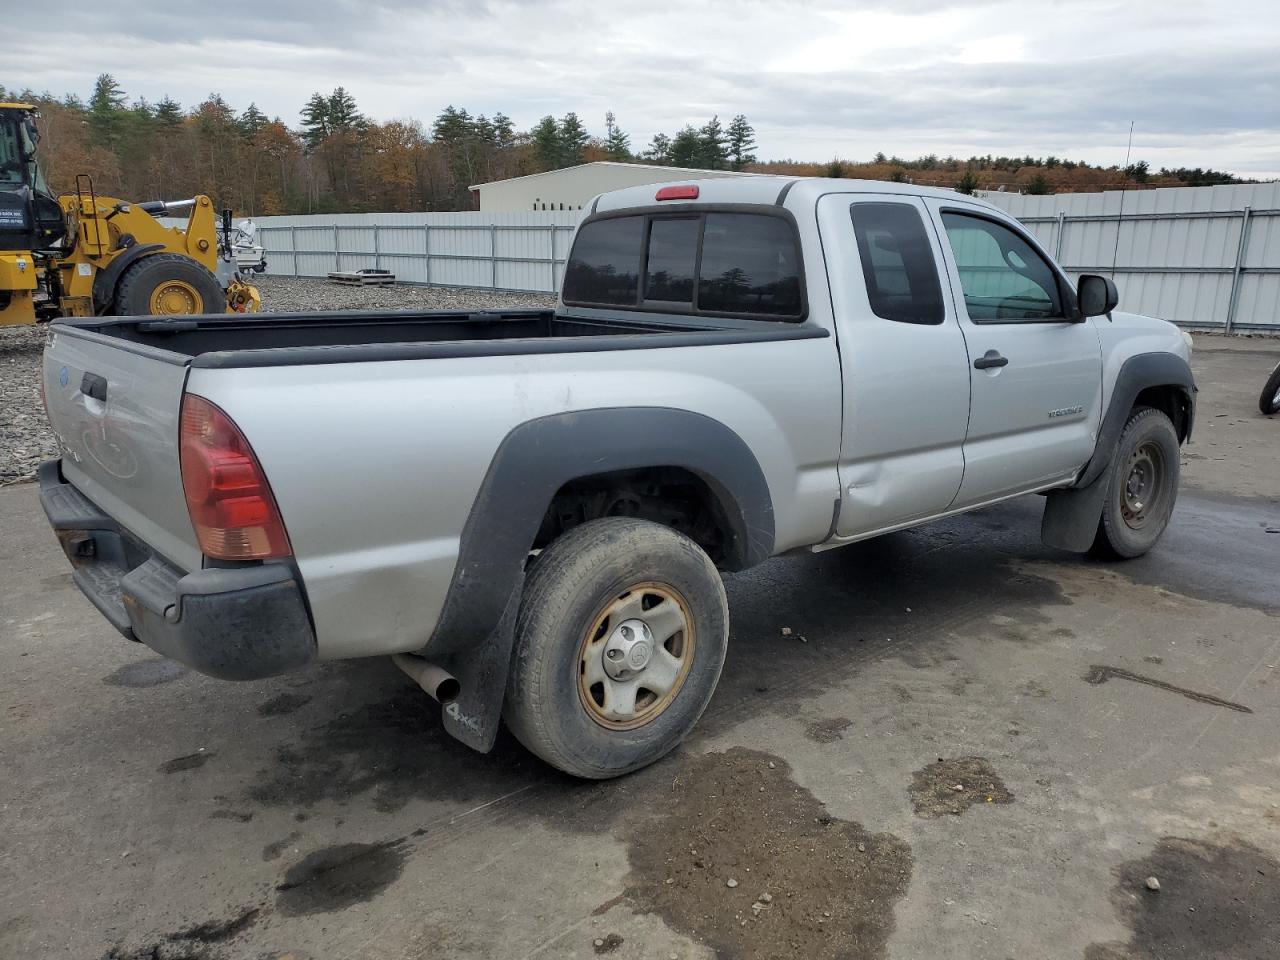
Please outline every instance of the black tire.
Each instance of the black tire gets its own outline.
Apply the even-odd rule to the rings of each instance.
[[[172,253],[157,253],[143,258],[126,269],[117,287],[112,313],[122,316],[152,316],[152,294],[171,281],[181,293],[172,299],[190,309],[174,310],[165,315],[198,314],[217,314],[226,312],[225,293],[216,276],[201,264],[184,255]]]
[[[1096,556],[1113,559],[1128,559],[1143,555],[1153,547],[1165,530],[1177,498],[1180,470],[1180,453],[1177,433],[1170,419],[1163,411],[1148,407],[1139,407],[1134,410],[1121,433],[1109,470],[1108,488],[1101,518],[1091,552]]]
[[[688,537],[652,522],[620,517],[591,521],[569,531],[543,550],[528,576],[517,621],[515,645],[503,716],[509,728],[529,750],[557,769],[585,779],[607,779],[642,768],[667,754],[690,732],[710,701],[721,672],[728,642],[728,608],[721,577],[704,551]],[[628,670],[616,660],[604,665],[627,625],[635,620],[626,611],[642,611],[650,658],[612,691],[634,682],[640,693],[633,698],[635,721],[606,718],[605,680],[593,685],[587,671]],[[652,668],[654,677],[675,668],[679,678],[662,698],[643,686]],[[678,619],[689,626],[664,641],[662,626]]]
[[[1265,384],[1259,399],[1259,407],[1261,412],[1266,415],[1273,415],[1280,412],[1280,365],[1277,365]]]

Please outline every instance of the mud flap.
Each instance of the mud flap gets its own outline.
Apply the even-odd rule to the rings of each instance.
[[[1093,481],[1084,487],[1051,491],[1047,496],[1041,531],[1042,542],[1051,547],[1079,553],[1087,552],[1091,547],[1097,534],[1108,486],[1110,471],[1104,467]]]
[[[458,697],[442,708],[443,722],[446,732],[466,745],[482,753],[492,750],[499,726],[514,642],[515,626],[523,589],[523,572],[494,630],[480,643],[449,658],[446,667],[459,680],[460,691]]]

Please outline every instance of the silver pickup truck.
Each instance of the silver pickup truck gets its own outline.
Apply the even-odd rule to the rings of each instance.
[[[251,680],[297,669],[313,661],[388,654],[443,704],[443,725],[479,751],[490,749],[501,719],[544,761],[580,777],[607,778],[652,763],[688,733],[711,699],[727,649],[729,613],[719,571],[738,571],[788,551],[825,550],[1030,493],[1046,494],[1042,538],[1063,549],[1132,558],[1149,550],[1164,531],[1177,495],[1180,444],[1192,431],[1195,397],[1187,337],[1165,321],[1116,312],[1116,286],[1099,275],[1069,279],[1013,218],[971,197],[889,183],[746,176],[623,190],[598,197],[577,231],[555,310],[86,319],[55,322],[44,358],[43,390],[63,455],[40,470],[42,502],[84,593],[123,635],[215,677]]]

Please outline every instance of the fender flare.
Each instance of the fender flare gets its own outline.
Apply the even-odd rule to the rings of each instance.
[[[691,411],[659,407],[614,407],[550,415],[521,423],[506,436],[493,456],[464,526],[455,570],[438,624],[420,654],[429,660],[447,663],[461,684],[460,696],[443,710],[446,731],[481,752],[490,750],[498,726],[527,559],[546,510],[558,490],[569,481],[597,474],[650,467],[683,467],[703,480],[717,499],[729,530],[726,567],[737,571],[762,562],[772,555],[775,537],[773,503],[763,471],[748,445],[724,423]]]
[[[1190,437],[1194,419],[1197,388],[1189,364],[1180,356],[1167,352],[1154,352],[1134,355],[1125,360],[1117,376],[1107,408],[1102,419],[1093,455],[1073,487],[1048,492],[1042,521],[1041,538],[1046,545],[1075,552],[1086,552],[1093,543],[1103,507],[1107,488],[1106,473],[1124,427],[1140,393],[1146,388],[1171,386],[1180,390],[1186,404],[1185,437]]]
[[[125,270],[130,266],[145,256],[165,250],[165,245],[161,243],[150,244],[134,244],[121,253],[96,275],[93,282],[93,300],[95,311],[108,309],[114,299],[115,289]]]

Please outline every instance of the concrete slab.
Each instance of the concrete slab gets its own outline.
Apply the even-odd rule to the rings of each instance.
[[[720,691],[694,737],[666,762],[619,782],[585,785],[553,774],[504,735],[491,756],[473,754],[441,733],[437,709],[387,661],[328,664],[274,681],[234,685],[200,677],[119,639],[75,589],[29,485],[0,490],[0,957],[247,958],[767,957],[1270,958],[1280,955],[1280,619],[1280,511],[1280,419],[1259,417],[1253,402],[1275,353],[1200,345],[1195,363],[1201,383],[1201,425],[1186,452],[1186,484],[1170,532],[1150,557],[1123,565],[1084,561],[1038,544],[1038,497],[823,555],[778,560],[728,581],[734,636]],[[923,789],[954,790],[959,814],[916,812]]]

